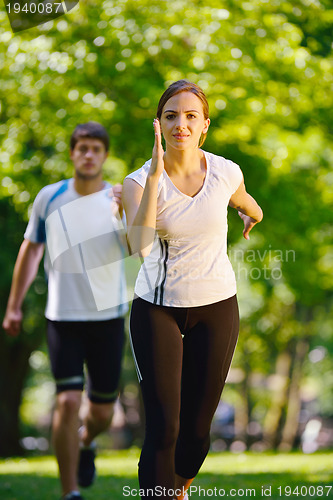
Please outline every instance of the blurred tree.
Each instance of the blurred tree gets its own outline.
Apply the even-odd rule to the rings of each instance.
[[[1,148],[2,176],[0,190],[2,205],[15,207],[17,220],[26,220],[30,205],[41,187],[71,174],[68,152],[68,138],[77,123],[93,119],[105,124],[111,134],[111,158],[106,167],[108,176],[113,180],[122,180],[127,172],[140,167],[150,154],[152,145],[152,122],[159,97],[167,84],[179,78],[187,78],[196,82],[206,91],[210,104],[212,122],[205,149],[232,159],[241,165],[248,189],[263,207],[265,218],[248,243],[241,242],[241,225],[236,214],[230,213],[229,242],[241,251],[240,272],[246,271],[249,285],[240,284],[241,307],[244,329],[250,332],[246,338],[241,337],[235,363],[242,363],[242,356],[249,356],[248,377],[254,372],[272,375],[280,355],[294,338],[303,342],[303,325],[295,315],[296,307],[317,308],[332,296],[332,178],[331,166],[333,153],[329,135],[332,124],[332,85],[333,79],[331,45],[332,12],[328,0],[265,1],[213,0],[129,0],[96,2],[89,0],[80,4],[68,15],[34,29],[13,35],[4,11],[0,12],[2,23],[0,30]],[[10,258],[5,248],[1,249],[5,267],[11,272],[18,237]],[[256,401],[244,401],[243,408],[256,412]],[[38,321],[32,321],[31,335],[40,336]],[[7,339],[3,346],[3,355],[10,351],[11,345]],[[4,297],[8,292],[9,279],[0,290]],[[10,225],[6,234],[10,242],[15,225]],[[244,429],[249,418],[240,418]],[[28,309],[35,307],[33,296]],[[316,336],[318,331],[314,328],[309,335]],[[288,395],[290,377],[285,388]],[[24,369],[18,391],[23,383]]]
[[[44,299],[38,294],[28,294],[25,309],[26,313],[23,325],[23,334],[18,338],[10,338],[4,335],[0,335],[0,391],[2,403],[0,413],[0,456],[7,456],[23,452],[19,444],[20,433],[19,416],[19,409],[25,380],[29,372],[29,358],[31,353],[41,342],[43,331],[35,327],[39,323],[42,312],[41,303]],[[21,241],[25,225],[18,217],[11,204],[7,199],[0,198],[0,228],[1,234],[6,235],[6,244],[1,246],[0,259],[1,265],[0,298],[2,318],[4,313],[4,307],[7,301],[11,279],[11,274],[18,248]]]

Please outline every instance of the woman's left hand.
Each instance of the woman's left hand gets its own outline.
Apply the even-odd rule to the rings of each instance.
[[[244,228],[243,233],[244,238],[248,240],[250,239],[249,234],[251,230],[258,222],[259,221],[257,221],[251,217],[242,213],[243,212],[238,211],[238,213],[239,217],[243,220],[244,224]]]

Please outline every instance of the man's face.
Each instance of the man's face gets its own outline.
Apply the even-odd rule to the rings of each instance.
[[[89,180],[95,179],[97,177],[102,175],[102,168],[103,164],[106,159],[108,154],[105,149],[103,142],[98,139],[90,138],[83,138],[78,140],[74,148],[70,153],[70,157],[74,165],[76,176],[82,179]]]

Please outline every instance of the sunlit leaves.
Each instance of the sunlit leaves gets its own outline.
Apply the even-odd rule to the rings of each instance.
[[[29,31],[14,35],[4,21],[0,29],[0,81],[1,89],[0,158],[2,165],[1,196],[14,203],[16,210],[26,217],[28,208],[40,187],[72,173],[67,149],[70,134],[77,123],[92,119],[102,122],[110,131],[112,160],[107,163],[107,175],[120,182],[128,171],[139,168],[150,155],[152,146],[152,124],[158,100],[165,87],[176,79],[187,78],[200,84],[207,94],[211,111],[211,124],[205,148],[215,153],[229,157],[240,164],[244,172],[247,187],[264,208],[264,220],[254,231],[248,248],[296,250],[295,262],[280,262],[283,280],[249,278],[251,299],[243,298],[248,318],[261,313],[259,335],[270,335],[280,327],[280,317],[287,318],[292,322],[280,334],[285,340],[293,329],[293,304],[298,301],[312,307],[325,300],[330,293],[331,255],[332,243],[326,232],[331,223],[333,150],[331,140],[333,97],[333,61],[331,53],[332,10],[327,0],[269,0],[206,0],[107,0],[100,2],[91,0],[81,3],[66,16]],[[240,245],[241,222],[231,214],[229,233],[231,243]],[[257,262],[258,269],[267,263]]]

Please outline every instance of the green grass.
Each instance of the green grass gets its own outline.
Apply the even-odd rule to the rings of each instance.
[[[192,491],[191,499],[214,498],[231,498],[269,498],[275,500],[283,498],[324,498],[333,499],[333,453],[326,452],[309,455],[298,453],[283,454],[253,453],[232,454],[228,453],[210,453],[192,486],[197,487],[197,492]],[[55,459],[51,456],[45,456],[25,459],[15,458],[0,461],[0,500],[56,500],[60,498],[60,489]],[[104,452],[99,455],[96,461],[98,477],[93,487],[83,492],[85,500],[117,500],[134,499],[139,497],[123,495],[123,488],[127,486],[127,490],[138,490],[137,474],[138,450],[132,449],[128,451]],[[288,487],[295,492],[290,495]]]

